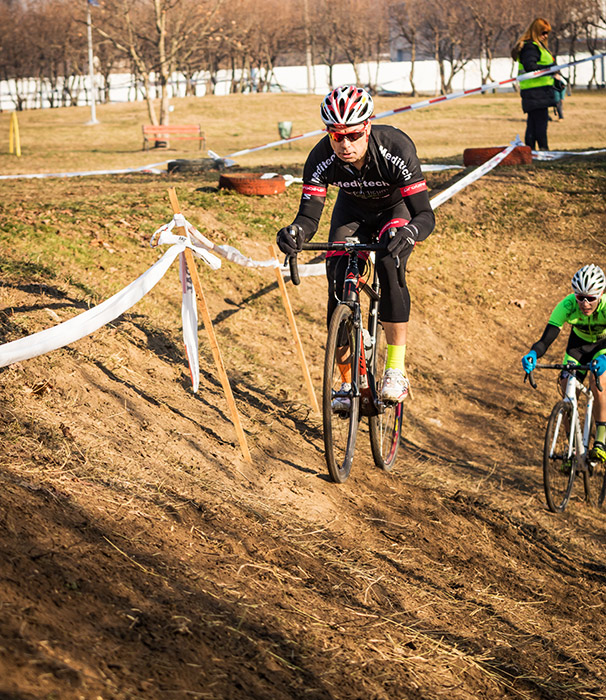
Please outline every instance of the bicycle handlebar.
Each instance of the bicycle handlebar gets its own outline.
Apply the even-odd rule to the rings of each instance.
[[[291,280],[297,287],[300,283],[300,278],[298,270],[297,259],[297,255],[286,256],[289,264]]]
[[[302,244],[302,250],[325,251],[342,251],[346,253],[353,251],[359,251],[370,252],[384,250],[385,246],[383,243],[361,243],[358,238],[352,237],[344,241],[328,242],[307,242]],[[300,285],[300,278],[298,268],[297,253],[287,256],[291,279],[294,285]],[[401,287],[404,287],[404,276],[405,268],[399,262],[398,258],[397,270],[398,280]],[[391,235],[392,228],[388,231]]]
[[[591,371],[594,375],[597,387],[599,391],[602,391],[599,375],[592,369],[590,364],[582,365],[570,362],[566,363],[537,364],[534,369],[554,369],[563,370],[573,372],[579,370],[586,370]],[[524,382],[528,380],[531,386],[536,389],[537,385],[534,379],[533,370],[529,372],[525,373]]]
[[[359,251],[378,251],[384,248],[384,244],[374,243],[360,243],[359,239],[352,238],[341,242],[310,242],[302,244],[302,250],[327,251],[337,250],[347,252],[352,250]],[[294,285],[300,285],[300,278],[298,270],[298,254],[296,253],[287,257],[290,270],[291,279]]]

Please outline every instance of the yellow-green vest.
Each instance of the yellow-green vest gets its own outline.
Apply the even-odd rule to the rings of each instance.
[[[521,81],[519,84],[521,90],[543,86],[553,85],[554,81],[554,76],[551,74]],[[537,64],[540,67],[536,70],[540,70],[542,66],[547,67],[553,65],[554,59],[550,52],[537,42],[531,42],[540,49],[540,57]],[[518,60],[518,75],[522,74],[526,72],[522,63]]]

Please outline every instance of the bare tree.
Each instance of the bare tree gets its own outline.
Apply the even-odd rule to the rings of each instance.
[[[360,73],[360,64],[369,61],[380,61],[382,49],[387,46],[388,36],[388,27],[386,3],[381,0],[376,0],[371,4],[364,0],[333,0],[335,11],[333,22],[336,30],[333,35],[333,40],[339,43],[340,48],[353,68],[356,84],[368,84],[374,88],[376,81],[369,75],[365,81]]]
[[[29,78],[36,74],[37,70],[36,60],[33,54],[33,46],[31,40],[34,27],[30,13],[18,0],[0,0],[0,79],[6,81],[13,102],[17,111],[23,110],[27,103]]]
[[[521,0],[512,0],[506,4],[500,0],[468,0],[467,5],[474,24],[478,54],[480,60],[481,76],[482,83],[492,82],[493,78],[491,73],[493,60],[496,56],[509,53],[510,45],[518,38],[517,34],[522,31],[519,25],[519,18],[522,8]],[[511,35],[515,33],[515,40]]]
[[[460,72],[474,55],[473,23],[467,5],[463,3],[443,3],[439,0],[429,0],[425,5],[424,20],[422,24],[422,34],[428,46],[432,48],[434,57],[438,65],[441,86],[440,91],[445,94],[451,91],[453,78]]]
[[[417,93],[415,82],[415,62],[417,57],[417,53],[419,38],[420,17],[423,11],[423,6],[413,0],[392,0],[389,10],[389,20],[392,38],[402,38],[410,47],[410,62],[411,66],[409,76],[409,81],[411,85],[411,95],[416,97]]]
[[[169,124],[169,81],[176,68],[179,55],[192,40],[209,34],[212,29],[214,16],[222,0],[195,1],[191,0],[105,0],[102,10],[102,18],[94,25],[98,34],[112,42],[115,48],[131,60],[136,74],[141,79],[151,124]],[[160,114],[158,118],[154,104],[152,76],[158,84],[160,95]]]
[[[53,107],[64,106],[73,106],[77,104],[79,95],[84,86],[83,78],[86,66],[86,40],[83,30],[83,24],[79,24],[73,12],[72,4],[66,0],[44,0],[30,7],[29,19],[35,27],[45,29],[33,32],[31,41],[37,67],[36,76],[39,82],[40,106],[46,101]]]
[[[314,0],[310,10],[310,27],[311,33],[314,38],[313,45],[314,57],[320,60],[327,66],[328,72],[327,81],[330,87],[334,87],[333,69],[336,63],[345,59],[342,43],[339,37],[338,2],[331,0]]]

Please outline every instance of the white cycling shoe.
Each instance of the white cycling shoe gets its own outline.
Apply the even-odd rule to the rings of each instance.
[[[404,375],[402,371],[398,369],[387,369],[384,375],[381,386],[381,397],[382,401],[390,403],[398,403],[403,401],[407,396],[409,392],[409,380]]]
[[[344,395],[342,396],[335,396],[331,403],[333,413],[348,413],[351,408],[351,400],[349,396]],[[348,394],[351,390],[351,383],[342,383],[338,393],[341,394]]]

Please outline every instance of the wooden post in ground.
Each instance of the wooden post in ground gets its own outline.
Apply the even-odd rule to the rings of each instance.
[[[286,287],[280,268],[276,267],[275,270],[284,305],[291,329],[308,391],[312,407],[315,411],[319,413],[319,407],[315,393],[309,370],[298,331],[294,314],[291,306]],[[273,243],[269,248],[271,256],[278,261],[278,249]]]
[[[9,130],[9,155],[14,153],[17,157],[21,157],[21,150],[19,128],[17,116],[16,112],[12,111],[11,116]]]
[[[207,304],[203,292],[191,248],[185,248],[185,256],[187,265],[198,300],[204,325],[208,335],[209,341],[219,376],[230,411],[243,456],[248,462],[252,462],[245,435],[239,416],[227,374],[224,366]],[[174,186],[168,190],[174,214],[181,214],[180,207]],[[187,236],[184,227],[175,227],[175,234]]]

